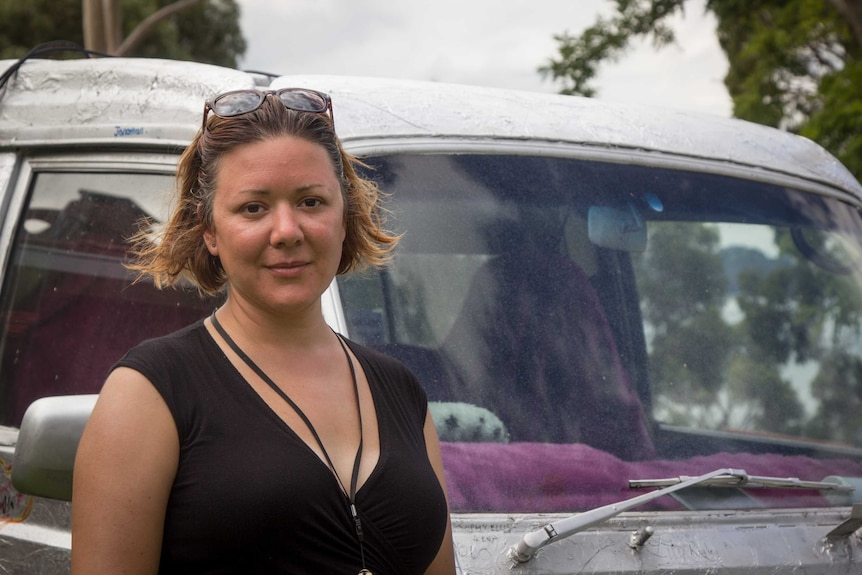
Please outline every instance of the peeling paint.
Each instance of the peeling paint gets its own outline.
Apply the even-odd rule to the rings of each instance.
[[[0,459],[0,530],[5,525],[9,523],[25,522],[33,508],[34,498],[31,496],[23,494],[14,489],[11,483],[11,465],[6,462],[1,456]]]

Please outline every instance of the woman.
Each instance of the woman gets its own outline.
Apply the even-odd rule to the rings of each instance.
[[[213,315],[176,333],[145,342],[128,353],[110,373],[80,443],[75,467],[72,528],[72,569],[73,575],[183,573],[452,574],[454,562],[439,444],[424,393],[403,365],[339,337],[324,321],[320,297],[335,276],[365,264],[383,265],[398,239],[381,230],[377,188],[355,175],[356,160],[343,151],[333,129],[331,102],[327,95],[308,90],[289,89],[266,93],[250,90],[222,94],[205,106],[203,127],[182,157],[178,169],[179,201],[159,243],[138,237],[134,269],[151,276],[159,288],[187,278],[206,294],[226,289],[226,301]]]

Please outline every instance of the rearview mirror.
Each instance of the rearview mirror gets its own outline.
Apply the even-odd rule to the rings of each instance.
[[[625,209],[603,206],[591,206],[588,211],[588,236],[591,243],[601,247],[630,252],[646,250],[647,236],[646,225],[632,204]]]
[[[14,488],[20,492],[32,495],[70,501],[72,496],[72,480],[75,457],[84,428],[99,395],[84,395],[45,397],[34,402],[28,407],[23,418],[15,450],[15,456],[11,477]]]

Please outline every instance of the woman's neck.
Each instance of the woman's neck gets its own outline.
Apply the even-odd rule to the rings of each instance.
[[[293,349],[308,349],[323,345],[332,345],[332,331],[324,319],[320,306],[295,314],[279,314],[260,309],[234,299],[229,296],[226,301],[216,312],[219,321],[230,334],[238,341],[242,340],[250,344],[264,347],[275,346],[281,349],[286,345]]]

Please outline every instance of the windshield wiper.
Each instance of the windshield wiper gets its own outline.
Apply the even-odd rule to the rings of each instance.
[[[698,486],[712,487],[776,488],[781,489],[828,490],[842,492],[851,492],[855,490],[852,486],[824,481],[807,481],[796,478],[784,478],[764,476],[747,475],[743,470],[736,470],[739,474],[733,474],[719,475],[699,482]],[[656,487],[660,488],[675,485],[690,479],[690,476],[680,476],[675,478],[659,479],[629,480],[629,488],[635,488]]]
[[[629,499],[590,510],[546,525],[542,528],[524,535],[520,541],[509,549],[508,557],[515,564],[523,563],[531,560],[539,549],[551,543],[568,537],[612,518],[626,511],[668,494],[694,486],[784,488],[847,491],[853,491],[853,487],[829,482],[803,481],[795,478],[778,478],[755,476],[749,476],[744,470],[727,468],[722,468],[700,476],[692,477],[683,476],[669,479],[649,480],[629,480],[629,487],[661,487],[658,490]]]

